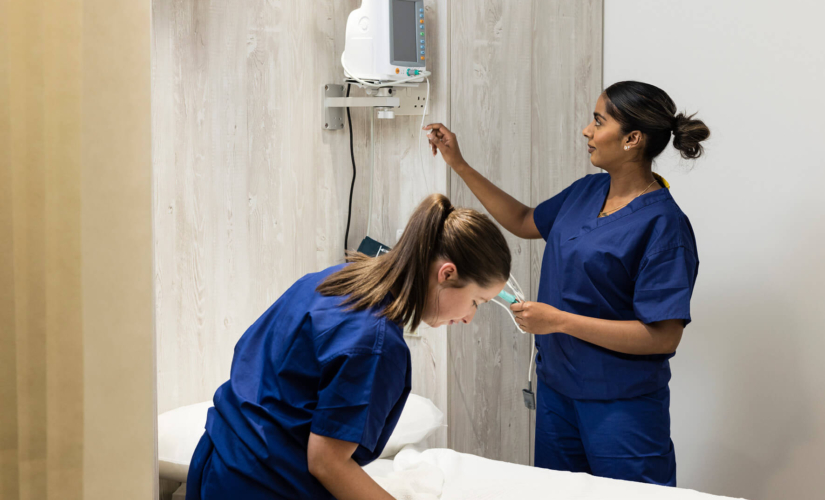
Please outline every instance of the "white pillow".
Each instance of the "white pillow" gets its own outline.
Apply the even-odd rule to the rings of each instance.
[[[161,478],[179,482],[186,482],[190,460],[198,443],[204,432],[208,409],[213,406],[211,400],[165,412],[158,417],[158,452],[159,474]]]
[[[161,478],[181,482],[186,482],[190,460],[199,441],[204,432],[207,412],[212,405],[211,400],[165,412],[158,417],[158,450],[159,474]],[[443,413],[428,399],[414,394],[410,394],[395,429],[379,458],[394,457],[405,445],[421,443],[443,424]]]
[[[443,414],[430,399],[414,394],[410,394],[397,424],[384,449],[379,458],[387,458],[395,456],[403,447],[409,444],[417,444],[423,441],[443,425]]]

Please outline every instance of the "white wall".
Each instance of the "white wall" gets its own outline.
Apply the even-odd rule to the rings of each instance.
[[[825,13],[825,3],[812,0],[738,2],[711,0],[685,2],[654,0],[608,0],[605,6],[604,85],[630,79],[653,83],[668,92],[678,106],[706,121],[712,132],[706,157],[694,164],[679,161],[671,147],[658,163],[658,170],[671,182],[673,195],[690,218],[697,236],[701,265],[692,305],[694,319],[673,362],[672,417],[680,486],[749,499],[825,498],[822,482],[825,471],[825,329],[822,322],[825,242],[825,197],[821,196],[825,179],[825,32],[821,28]]]

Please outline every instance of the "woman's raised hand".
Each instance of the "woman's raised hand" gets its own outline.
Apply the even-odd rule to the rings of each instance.
[[[444,160],[450,167],[455,168],[465,163],[465,161],[460,151],[456,135],[450,131],[447,127],[440,123],[435,123],[425,126],[424,130],[429,132],[427,136],[432,150],[433,156],[435,156],[437,151],[440,151]]]

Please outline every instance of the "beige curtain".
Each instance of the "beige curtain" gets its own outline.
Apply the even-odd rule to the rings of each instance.
[[[150,0],[0,0],[0,499],[153,498],[155,486],[155,397],[152,271],[150,96]]]

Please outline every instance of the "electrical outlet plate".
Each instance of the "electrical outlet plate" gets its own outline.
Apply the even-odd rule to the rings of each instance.
[[[427,97],[427,90],[425,85],[421,84],[416,87],[401,87],[395,88],[395,96],[400,98],[400,105],[394,111],[396,116],[421,116],[424,114]],[[429,115],[429,106],[426,110]]]

